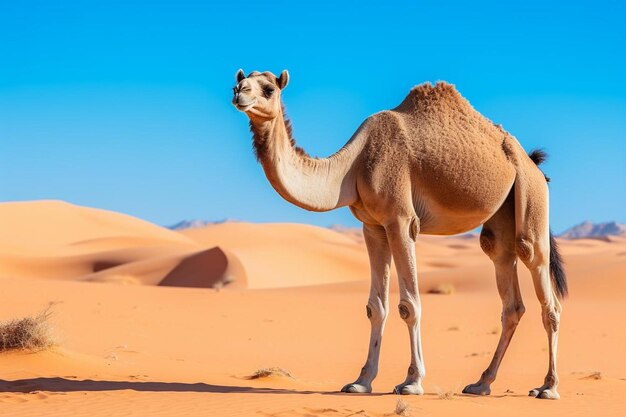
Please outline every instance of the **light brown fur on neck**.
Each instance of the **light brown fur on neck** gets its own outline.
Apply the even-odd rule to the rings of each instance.
[[[288,201],[302,208],[312,211],[327,211],[356,202],[356,186],[352,172],[352,168],[358,153],[358,144],[347,146],[329,158],[320,159],[311,157],[301,148],[297,146],[293,137],[290,123],[284,116],[283,107],[274,119],[267,120],[250,117],[250,125],[253,136],[253,146],[257,158],[261,163],[269,181],[279,194]]]

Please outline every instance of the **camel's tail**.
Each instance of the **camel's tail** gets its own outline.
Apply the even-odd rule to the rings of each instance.
[[[549,261],[551,278],[554,289],[557,296],[562,299],[568,295],[568,287],[566,275],[563,266],[563,261],[559,251],[558,244],[551,230],[549,235],[550,243],[550,259]],[[529,153],[529,156],[534,163],[538,166],[547,159],[547,153],[539,148]],[[547,182],[551,180],[544,174]]]
[[[532,151],[528,154],[528,155],[533,162],[538,166],[542,164],[548,157],[547,153],[544,150],[540,149],[536,149]],[[546,180],[546,182],[550,182],[550,178],[544,174],[544,176]]]
[[[558,249],[558,245],[551,230],[550,233],[550,259],[549,261],[551,277],[553,286],[558,298],[562,299],[568,295],[568,286],[565,272],[563,266],[563,261]]]

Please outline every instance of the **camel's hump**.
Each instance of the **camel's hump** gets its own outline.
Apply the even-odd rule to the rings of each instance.
[[[448,83],[444,81],[438,81],[434,86],[429,82],[423,83],[414,87],[396,110],[408,112],[423,111],[436,108],[440,111],[447,109],[452,110],[459,110],[459,108],[465,108],[470,111],[471,106],[467,100],[461,96],[453,84]]]
[[[486,130],[491,130],[495,128],[498,133],[509,136],[513,136],[500,125],[492,122],[492,121],[475,110],[468,100],[463,97],[458,91],[454,85],[444,81],[439,81],[434,85],[428,82],[415,86],[409,93],[400,105],[393,110],[417,117],[438,120],[442,119],[454,120],[460,117],[477,125],[483,125]]]
[[[425,82],[416,86],[412,88],[410,94],[418,97],[429,98],[444,98],[449,96],[458,97],[461,95],[456,89],[454,85],[449,83],[445,81],[437,81],[433,86],[431,82]]]
[[[393,110],[411,114],[420,114],[458,112],[469,114],[476,112],[471,105],[457,90],[454,85],[443,81],[439,81],[434,85],[428,82],[415,86],[409,93],[400,105]]]

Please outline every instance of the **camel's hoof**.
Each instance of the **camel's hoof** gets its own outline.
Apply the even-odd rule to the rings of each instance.
[[[479,383],[476,383],[468,385],[461,391],[466,394],[477,395],[490,395],[491,391],[490,386]]]
[[[341,390],[341,392],[348,393],[371,393],[371,387],[367,387],[367,386],[355,383],[351,383],[344,386]]]
[[[395,387],[393,393],[401,395],[424,395],[424,390],[420,383],[415,382],[408,384],[401,384]]]
[[[542,391],[536,396],[536,398],[543,399],[547,399],[556,400],[560,399],[560,395],[558,393],[555,389],[546,389]]]
[[[541,390],[538,388],[536,388],[529,391],[529,396],[536,397],[541,393]]]

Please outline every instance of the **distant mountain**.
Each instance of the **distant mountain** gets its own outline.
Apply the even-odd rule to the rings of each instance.
[[[228,222],[234,222],[239,221],[234,219],[227,219],[229,218],[217,221],[211,221],[199,219],[183,220],[173,225],[167,227],[168,229],[173,230],[180,230],[194,228],[199,228],[204,227],[209,225],[220,224]]]
[[[609,236],[626,236],[626,225],[615,222],[597,223],[593,223],[589,221],[586,221],[578,225],[571,227],[558,236],[565,238],[572,239],[585,238],[603,238]]]
[[[614,221],[603,223],[594,223],[590,221],[586,221],[564,231],[558,237],[569,239],[592,238],[605,238],[608,236],[621,236],[626,237],[626,224],[621,224]],[[171,230],[180,230],[205,227],[211,225],[220,224],[230,222],[237,222],[240,220],[227,218],[219,221],[211,221],[199,219],[183,220],[173,225],[166,227]],[[333,224],[327,228],[348,236],[360,243],[364,242],[361,227],[349,227],[337,224]],[[475,231],[457,236],[463,238],[472,238],[477,236],[478,232]]]

